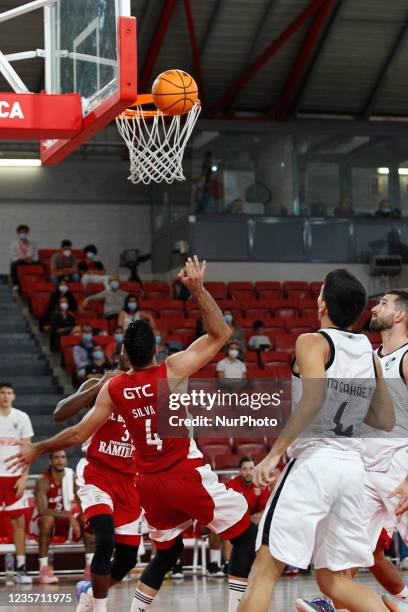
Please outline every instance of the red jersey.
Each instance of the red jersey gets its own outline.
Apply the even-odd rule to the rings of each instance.
[[[250,515],[260,512],[264,510],[270,496],[271,492],[268,488],[263,488],[257,487],[254,483],[248,484],[244,483],[239,475],[238,475],[227,483],[226,482],[226,487],[234,490],[242,494],[246,498],[248,505],[248,511]]]
[[[186,429],[183,436],[179,429],[180,438],[166,437],[160,439],[158,432],[158,422],[159,412],[168,409],[167,367],[165,361],[158,366],[119,375],[110,380],[108,389],[116,410],[124,419],[136,448],[134,458],[137,473],[153,473],[165,471],[180,461],[187,459],[201,459],[202,455],[195,443],[189,436]],[[160,381],[160,398],[158,398],[158,381]]]
[[[55,481],[49,471],[46,471],[43,475],[49,482],[49,488],[47,494],[47,505],[48,509],[53,510],[60,512],[64,511],[64,507],[62,493],[62,481],[59,483]]]
[[[123,418],[120,414],[113,412],[108,420],[83,444],[82,449],[85,453],[86,459],[94,464],[101,464],[102,468],[108,468],[126,474],[131,473],[135,473],[134,454],[134,447],[130,435]]]

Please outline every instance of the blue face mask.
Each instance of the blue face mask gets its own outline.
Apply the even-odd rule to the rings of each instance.
[[[59,292],[63,294],[65,294],[68,290],[68,286],[64,285],[60,285],[59,288]]]
[[[156,335],[155,337],[156,343],[156,345],[160,345],[162,340],[161,336],[160,335]]]
[[[91,342],[92,340],[92,333],[85,333],[83,334],[82,335],[82,339],[86,342]]]
[[[119,287],[119,282],[117,281],[112,281],[110,284],[111,289],[113,290],[117,290]]]
[[[28,241],[28,234],[26,233],[19,233],[18,236],[20,240],[24,241]]]
[[[122,343],[124,335],[121,333],[116,333],[114,336],[115,341],[118,343]]]
[[[93,260],[95,258],[95,254],[92,252],[87,252],[86,255],[87,258],[91,260]]]
[[[233,320],[233,315],[231,314],[226,314],[225,316],[224,314],[224,319],[227,324],[231,324]]]
[[[128,305],[129,310],[132,311],[136,311],[138,307],[137,303],[133,302],[129,302]]]
[[[94,360],[102,360],[104,359],[104,355],[103,351],[101,351],[97,350],[99,351],[94,351],[93,354]]]

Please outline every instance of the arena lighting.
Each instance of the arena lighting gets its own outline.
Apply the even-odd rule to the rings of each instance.
[[[381,175],[388,175],[389,173],[389,168],[387,167],[381,167],[377,168],[377,173]],[[402,167],[398,169],[398,174],[401,176],[408,176],[408,168],[404,167]]]
[[[385,167],[381,167],[377,168],[377,173],[383,175],[388,175],[389,173],[389,168]]]
[[[37,167],[41,166],[41,159],[0,159],[0,167]]]

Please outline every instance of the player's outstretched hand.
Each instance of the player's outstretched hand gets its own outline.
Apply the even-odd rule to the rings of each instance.
[[[197,256],[195,254],[193,258],[189,257],[184,268],[180,272],[178,276],[179,280],[189,289],[192,294],[200,293],[203,289],[203,285],[206,266],[206,262],[204,259],[200,265],[200,263]]]
[[[268,486],[272,484],[276,479],[275,470],[279,462],[280,458],[279,456],[269,456],[269,455],[259,463],[255,468],[253,480],[254,484],[259,486],[263,488]]]
[[[10,457],[5,461],[7,465],[7,470],[14,473],[21,469],[25,470],[39,457],[39,453],[35,444],[25,441],[16,441],[16,445],[20,446],[20,451],[14,455]]]
[[[398,495],[400,499],[398,504],[395,510],[395,515],[399,516],[408,510],[408,476],[405,480],[388,495],[388,499]]]

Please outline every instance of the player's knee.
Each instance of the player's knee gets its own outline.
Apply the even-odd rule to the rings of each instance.
[[[377,543],[377,545],[373,553],[374,558],[375,562],[383,561],[385,557],[384,547],[382,543]]]
[[[136,565],[137,559],[138,546],[134,546],[122,543],[116,543],[115,548],[115,555],[111,570],[111,578],[116,581],[121,581],[134,567]]]
[[[38,525],[40,533],[41,534],[47,535],[51,533],[53,529],[54,525],[54,518],[51,516],[41,516],[38,520]]]
[[[233,546],[229,563],[229,573],[233,576],[247,578],[255,558],[255,547],[257,532],[257,526],[251,522],[247,529],[237,537],[231,539],[230,541]]]
[[[22,515],[15,516],[11,516],[10,518],[12,525],[14,529],[25,529],[25,518],[24,514],[20,514]]]
[[[140,579],[141,582],[147,586],[158,591],[166,574],[173,566],[177,561],[183,552],[184,546],[181,536],[179,536],[171,547],[167,549],[159,549],[153,559],[144,571]]]
[[[115,543],[114,538],[114,521],[112,515],[105,514],[92,517],[88,521],[91,527],[95,537],[95,551],[91,566],[92,573],[99,575],[107,575],[111,573],[111,559],[113,552]]]

